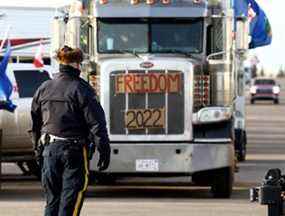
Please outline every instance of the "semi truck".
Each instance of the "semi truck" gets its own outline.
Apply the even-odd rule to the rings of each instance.
[[[217,1],[195,0],[93,0],[73,3],[70,7],[59,9],[53,25],[52,49],[53,53],[64,44],[83,49],[86,59],[82,66],[83,76],[95,89],[100,102],[105,110],[112,151],[110,168],[104,173],[114,177],[127,176],[191,176],[194,184],[210,186],[214,197],[230,197],[234,180],[235,152],[235,133],[240,125],[240,118],[244,118],[240,113],[244,114],[244,108],[239,113],[239,98],[243,98],[242,71],[243,59],[248,47],[248,23],[245,17],[235,19],[232,1],[222,0]],[[98,174],[96,166],[97,154],[90,163],[91,174]]]
[[[53,24],[51,43],[51,56],[55,56],[55,52],[64,45],[82,48],[85,58],[82,67],[82,78],[86,79],[93,87],[101,104],[105,111],[111,148],[111,166],[104,172],[99,172],[97,168],[98,152],[90,162],[90,177],[95,176],[99,179],[134,176],[147,178],[154,177],[190,176],[195,185],[210,186],[213,197],[231,197],[234,180],[235,154],[235,130],[238,124],[237,117],[237,97],[243,97],[240,84],[244,56],[247,50],[248,23],[246,18],[235,19],[232,1],[224,0],[86,0],[57,9]],[[21,118],[30,119],[30,104],[27,104]],[[52,63],[52,71],[56,72],[59,65],[54,57]],[[2,141],[7,139],[7,131],[2,124]],[[27,125],[21,132],[27,136]],[[238,116],[244,119],[244,114]]]

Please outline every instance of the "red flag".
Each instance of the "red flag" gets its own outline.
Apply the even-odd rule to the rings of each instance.
[[[43,56],[44,52],[44,48],[41,42],[38,48],[34,58],[34,62],[33,63],[36,68],[42,68],[44,65]]]

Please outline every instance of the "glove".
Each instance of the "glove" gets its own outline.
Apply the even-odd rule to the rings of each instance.
[[[110,161],[110,148],[109,148],[104,151],[100,152],[99,160],[97,166],[99,170],[99,171],[103,171],[107,169],[109,167]]]

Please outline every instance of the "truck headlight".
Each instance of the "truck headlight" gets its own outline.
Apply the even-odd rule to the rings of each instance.
[[[232,109],[229,107],[205,107],[207,108],[202,108],[194,117],[193,122],[197,124],[200,123],[212,123],[219,122],[223,121],[228,120],[232,117]]]
[[[280,87],[278,86],[274,86],[273,89],[273,93],[275,94],[279,94],[280,92]]]
[[[250,89],[250,93],[252,94],[256,94],[257,90],[257,87],[256,86],[252,86]]]

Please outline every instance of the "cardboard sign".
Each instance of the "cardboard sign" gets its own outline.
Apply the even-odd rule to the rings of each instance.
[[[159,73],[150,73],[148,74],[124,74],[115,76],[115,90],[116,94],[121,94],[128,93],[132,94],[141,93],[177,93],[181,91],[181,83],[182,85],[181,73],[169,73],[165,74]]]

